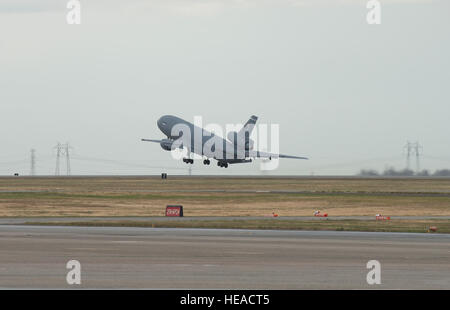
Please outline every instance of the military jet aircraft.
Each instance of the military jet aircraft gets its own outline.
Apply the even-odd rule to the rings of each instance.
[[[211,163],[211,159],[217,160],[217,166],[227,168],[229,164],[244,163],[252,162],[252,159],[259,158],[269,160],[281,158],[304,159],[309,159],[305,157],[293,156],[259,151],[253,149],[254,143],[250,136],[256,124],[258,117],[253,115],[245,124],[239,132],[232,131],[227,134],[227,140],[176,116],[169,115],[165,115],[157,120],[157,125],[162,132],[167,138],[159,140],[151,139],[142,139],[142,141],[159,143],[164,150],[171,151],[178,148],[180,149],[187,148],[188,156],[183,158],[183,162],[190,164],[194,164],[194,159],[191,158],[191,153],[200,155],[203,159],[203,164],[208,165]]]

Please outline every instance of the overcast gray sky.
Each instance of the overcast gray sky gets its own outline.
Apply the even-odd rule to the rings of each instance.
[[[259,122],[280,124],[280,151],[286,154],[310,156],[310,161],[283,160],[275,174],[353,174],[364,168],[406,167],[402,148],[407,140],[420,141],[424,148],[422,167],[431,170],[450,167],[450,60],[450,1],[441,0],[382,0],[382,25],[367,25],[367,0],[174,0],[82,1],[82,25],[66,25],[67,0],[0,0],[0,174],[29,173],[29,150],[37,149],[37,173],[53,175],[55,167],[54,145],[68,141],[73,147],[72,174],[155,174],[163,170],[152,166],[165,166],[168,173],[186,173],[186,164],[174,161],[159,145],[140,142],[140,138],[163,138],[155,122],[162,114],[174,114],[192,122],[195,115],[201,115],[205,123],[243,123],[253,114],[259,115]],[[195,163],[192,172],[202,174],[259,174],[259,164],[234,165],[227,170]]]

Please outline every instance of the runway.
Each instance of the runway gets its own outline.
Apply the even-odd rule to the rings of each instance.
[[[66,283],[66,263],[70,260],[78,260],[81,264],[81,288],[212,289],[420,289],[450,289],[450,235],[436,234],[335,232],[230,230],[207,229],[180,229],[112,227],[72,227],[0,225],[0,288],[75,288]],[[378,260],[381,264],[381,285],[371,286],[366,281],[367,270],[366,265],[369,260]]]

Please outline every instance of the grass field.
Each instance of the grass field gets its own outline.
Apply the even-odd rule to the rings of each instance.
[[[265,229],[288,230],[321,230],[344,231],[361,231],[384,232],[410,232],[423,233],[428,232],[428,229],[433,226],[438,228],[437,232],[442,233],[450,233],[450,220],[401,220],[379,221],[349,220],[290,220],[264,219],[243,219],[241,220],[216,220],[160,221],[156,220],[150,221],[114,220],[85,221],[63,222],[54,221],[50,222],[34,222],[28,224],[39,225],[83,226],[85,226],[140,227],[167,228],[202,228],[241,229]]]
[[[186,216],[265,216],[274,212],[281,216],[311,216],[314,210],[320,210],[332,216],[373,216],[378,213],[390,216],[450,216],[450,179],[387,179],[335,178],[268,178],[172,177],[166,180],[155,177],[72,177],[18,178],[8,177],[0,178],[0,217],[129,216],[163,216],[166,204],[183,204]],[[299,193],[268,193],[263,191],[299,191]],[[206,191],[225,191],[237,192],[207,192]]]

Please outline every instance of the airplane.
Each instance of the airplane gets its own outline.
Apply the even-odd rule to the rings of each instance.
[[[212,159],[217,160],[218,167],[228,168],[228,164],[245,163],[251,163],[252,159],[259,158],[270,160],[274,158],[309,159],[305,157],[293,156],[259,151],[253,149],[254,141],[249,138],[256,123],[259,117],[252,115],[239,132],[232,131],[227,134],[227,140],[178,117],[171,115],[164,115],[158,119],[157,126],[167,138],[159,140],[153,139],[141,139],[141,141],[159,143],[162,148],[167,151],[171,151],[178,148],[182,149],[186,147],[188,154],[188,158],[183,158],[183,162],[190,164],[194,164],[194,159],[190,158],[192,153],[202,156],[204,165],[210,165]],[[198,132],[201,136],[194,140]]]

